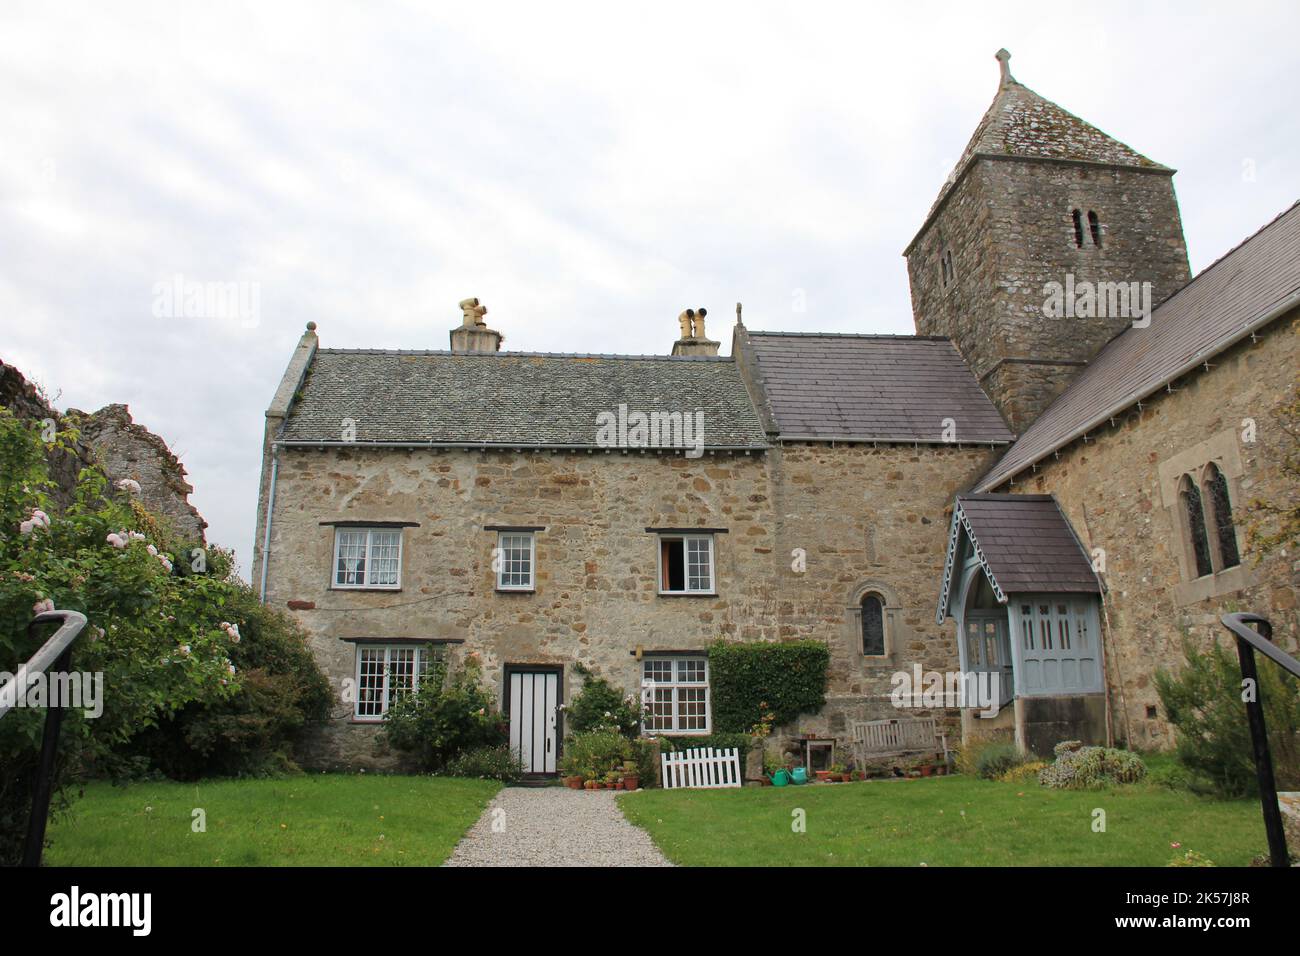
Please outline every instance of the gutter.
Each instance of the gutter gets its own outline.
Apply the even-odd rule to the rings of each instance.
[[[277,443],[273,442],[271,446],[272,460],[262,554],[262,564],[260,578],[260,603],[266,603],[272,522],[278,471],[278,450]]]
[[[980,482],[974,489],[977,493],[983,493],[1004,484],[1053,453],[1067,446],[1121,412],[1164,389],[1174,381],[1235,345],[1248,336],[1300,305],[1300,290],[1297,290],[1256,320],[1248,323],[1233,335],[1212,349],[1199,353],[1148,391],[1133,392],[1060,440],[1015,469]]]
[[[454,449],[508,450],[601,451],[608,453],[615,451],[626,453],[630,451],[680,451],[689,450],[689,446],[636,446],[609,448],[593,445],[566,445],[531,442],[453,442],[377,441],[307,440],[282,440],[272,442],[272,447],[316,447]],[[727,445],[705,446],[704,451],[729,451],[760,452],[771,446],[765,445]]]

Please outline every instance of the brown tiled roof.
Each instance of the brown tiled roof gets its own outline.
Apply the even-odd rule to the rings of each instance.
[[[955,505],[945,575],[938,616],[941,622],[946,614],[953,584],[956,554],[962,531],[970,538],[999,601],[1005,603],[1009,595],[1046,592],[1099,593],[1100,587],[1088,556],[1052,495],[974,494],[957,496]]]
[[[1212,265],[1154,310],[1149,328],[1129,327],[1111,341],[975,486],[976,491],[991,490],[1088,431],[1096,429],[1182,375],[1198,367],[1287,310],[1300,305],[1300,206],[1299,202]]]
[[[943,443],[945,419],[953,419],[958,443],[1007,443],[1014,437],[949,339],[939,337],[761,332],[749,331],[748,338],[767,404],[766,410],[783,440],[857,440]]]

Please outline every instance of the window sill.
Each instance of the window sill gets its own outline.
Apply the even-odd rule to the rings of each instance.
[[[403,590],[401,586],[392,587],[390,586],[350,586],[332,585],[327,589],[331,591],[346,593],[351,592],[362,592],[399,593]]]
[[[354,716],[349,719],[349,724],[375,726],[382,725],[384,721],[384,717],[358,717]]]
[[[1232,568],[1181,583],[1175,587],[1174,594],[1176,605],[1183,606],[1223,596],[1254,585],[1258,582],[1257,575],[1243,565],[1238,565]]]
[[[497,587],[493,590],[498,594],[518,594],[529,595],[537,593],[535,588],[509,588]]]
[[[659,591],[657,596],[664,597],[686,597],[709,598],[715,598],[719,596],[716,591],[703,592],[699,591]]]

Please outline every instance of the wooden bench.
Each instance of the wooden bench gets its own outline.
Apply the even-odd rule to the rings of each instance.
[[[937,719],[932,717],[898,718],[870,721],[852,721],[853,750],[859,769],[868,759],[890,757],[931,752],[942,753],[946,762],[949,752],[946,736],[938,728]]]

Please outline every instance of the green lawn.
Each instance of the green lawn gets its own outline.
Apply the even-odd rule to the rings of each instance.
[[[649,790],[621,796],[620,804],[627,818],[646,829],[663,852],[676,864],[718,866],[781,865],[978,866],[983,865],[1162,866],[1191,848],[1221,866],[1241,866],[1266,849],[1266,841],[1258,801],[1217,801],[1143,784],[1091,792],[1047,790],[1032,782],[1000,783],[959,776],[893,781],[720,790]],[[1106,833],[1093,832],[1093,810],[1105,810]],[[806,833],[792,832],[796,808],[805,810]]]
[[[379,775],[308,775],[265,780],[225,780],[185,784],[170,782],[137,783],[122,788],[99,782],[86,787],[84,798],[74,801],[72,814],[52,822],[49,835],[53,842],[44,858],[47,865],[84,866],[117,865],[193,866],[358,865],[440,865],[499,788],[499,784],[481,780]],[[193,832],[194,809],[206,811],[206,832]]]

